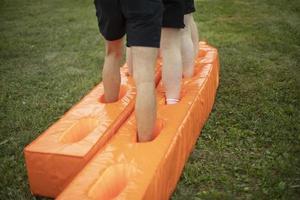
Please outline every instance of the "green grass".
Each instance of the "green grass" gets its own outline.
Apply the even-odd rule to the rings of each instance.
[[[188,162],[172,198],[173,200],[206,199],[280,199],[293,200],[300,199],[300,126],[299,110],[300,78],[300,3],[296,0],[198,0],[195,17],[199,27],[201,37],[219,49],[221,65],[221,80],[215,105],[212,113],[202,132],[195,149]],[[25,145],[32,141],[100,81],[100,74],[103,61],[103,42],[99,35],[92,1],[70,0],[61,1],[55,0],[48,1],[44,0],[0,0],[0,165],[0,199],[12,200],[37,199],[30,195],[22,151]]]

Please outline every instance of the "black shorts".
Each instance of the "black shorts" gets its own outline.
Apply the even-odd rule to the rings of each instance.
[[[162,26],[166,28],[184,28],[184,18],[185,0],[162,0],[162,1],[164,5],[163,19],[163,23]]]
[[[195,12],[195,9],[194,0],[185,0],[185,13],[183,14],[189,14]]]
[[[101,33],[107,41],[111,41],[115,40],[120,39],[127,33],[127,46],[132,46],[159,47],[162,23],[162,16],[163,8],[161,0],[93,0],[96,8],[96,15],[98,19],[98,25]]]

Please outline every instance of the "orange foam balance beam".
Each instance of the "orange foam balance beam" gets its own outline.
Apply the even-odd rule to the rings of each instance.
[[[158,107],[157,114],[158,118],[154,132],[155,138],[150,142],[138,144],[134,112],[105,146],[101,151],[100,150],[57,198],[59,200],[107,200],[111,199],[126,200],[138,200],[142,199],[151,200],[163,200],[168,199],[174,190],[179,179],[185,163],[196,142],[201,130],[211,111],[213,106],[219,81],[219,67],[218,54],[216,49],[207,45],[202,43],[200,48],[199,59],[197,59],[194,77],[183,80],[181,100],[178,104],[172,105],[166,105],[164,92],[161,84],[158,85],[157,92],[157,97]]]
[[[133,111],[134,107],[136,90],[132,78],[127,75],[128,68],[125,66],[121,68],[121,87],[118,102],[106,104],[103,95],[103,83],[99,84],[76,105],[69,110],[60,120],[55,123],[24,149],[25,159],[31,192],[35,195],[50,197],[56,197],[93,156],[98,150],[102,148],[115,133]],[[155,77],[158,84],[161,76],[160,67],[160,63],[158,60]]]

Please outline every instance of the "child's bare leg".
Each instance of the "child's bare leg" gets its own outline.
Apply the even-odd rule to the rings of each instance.
[[[181,33],[180,29],[170,28],[162,28],[161,45],[161,50],[163,62],[162,75],[162,80],[166,90],[166,98],[167,104],[173,104],[179,101],[180,95],[181,85],[182,73],[182,69],[181,46]]]
[[[197,58],[199,49],[199,34],[198,30],[197,25],[194,20],[193,15],[191,15],[191,29],[192,39],[194,46],[195,57]]]
[[[131,47],[134,80],[135,80],[137,91],[136,103],[135,107],[138,133],[138,138],[139,142],[144,142],[152,140],[153,136],[153,132],[156,120],[156,104],[155,85],[154,81],[155,77],[154,72],[155,65],[158,52],[158,48],[144,47],[135,47]]]
[[[123,44],[122,39],[118,39],[120,40],[110,41],[106,41],[106,51],[103,69],[102,76],[104,88],[104,92],[105,102],[110,103],[118,100],[119,93],[120,87],[120,70],[123,47]]]
[[[128,67],[128,71],[129,75],[132,75],[133,73],[132,68],[133,70],[132,64],[132,60],[131,49],[130,47],[126,47],[126,62]]]
[[[183,69],[183,73],[184,77],[192,77],[194,72],[194,57],[195,59],[194,45],[192,40],[191,25],[192,18],[192,14],[188,14],[184,16],[184,18],[185,28],[181,30],[182,34],[181,41],[181,50]]]

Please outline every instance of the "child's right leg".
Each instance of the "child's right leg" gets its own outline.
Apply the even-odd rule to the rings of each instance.
[[[195,59],[194,45],[192,39],[192,30],[191,28],[192,14],[185,14],[184,17],[185,28],[181,30],[181,36],[182,34],[181,41],[181,51],[182,57],[183,73],[184,77],[192,77],[194,72],[194,57]]]
[[[190,25],[191,29],[191,33],[194,49],[195,54],[195,58],[197,58],[199,49],[199,34],[196,22],[194,20],[193,15],[191,15],[191,23]]]

